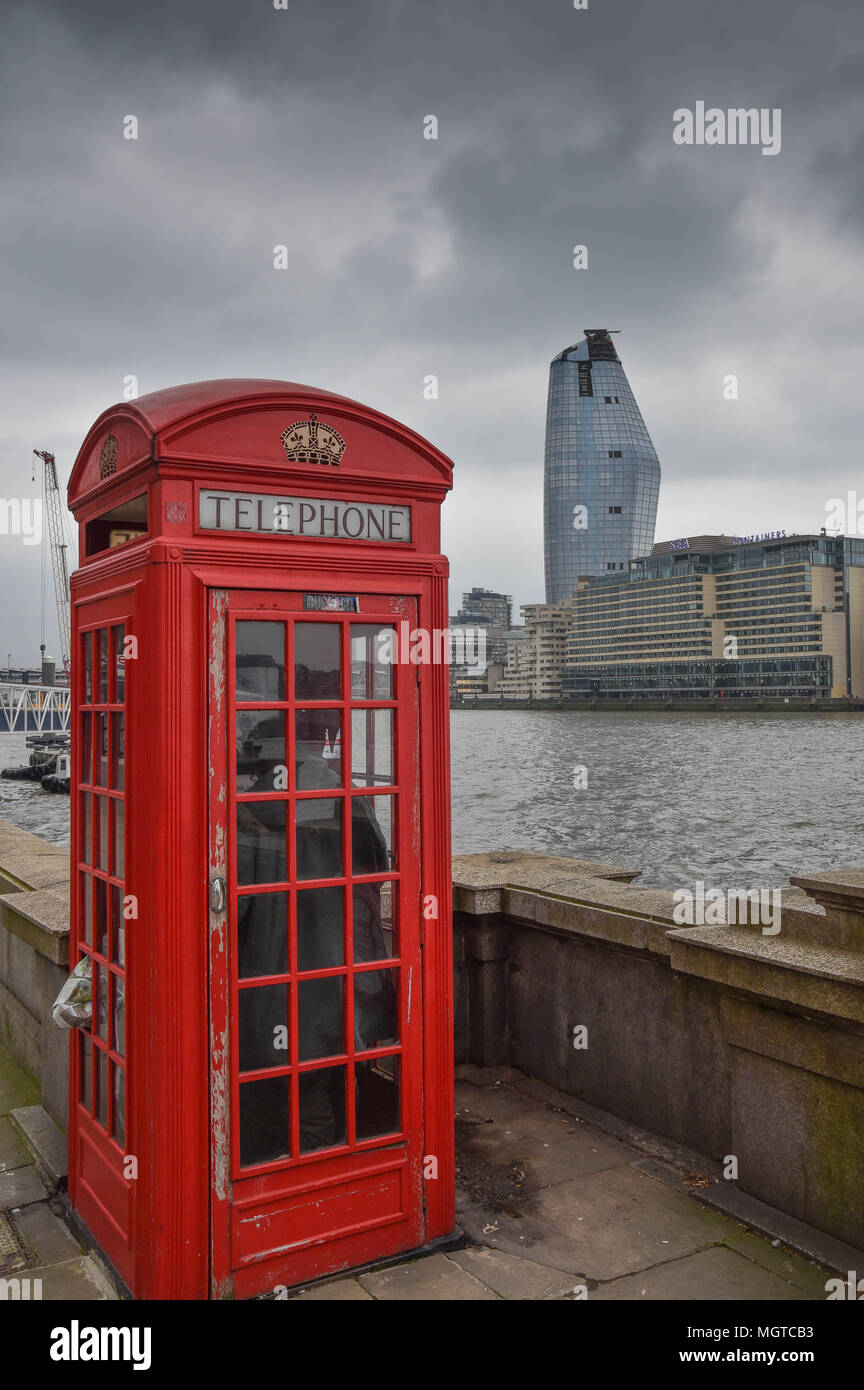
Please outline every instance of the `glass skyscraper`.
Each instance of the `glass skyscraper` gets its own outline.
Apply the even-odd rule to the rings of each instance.
[[[653,546],[660,479],[660,464],[608,330],[585,330],[585,339],[561,352],[551,363],[547,411],[544,488],[544,532],[546,599],[551,604],[571,597],[580,577],[626,571],[631,558],[648,554]]]

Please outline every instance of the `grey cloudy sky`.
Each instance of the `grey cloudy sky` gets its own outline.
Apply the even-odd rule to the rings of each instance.
[[[518,603],[542,599],[542,456],[548,360],[592,326],[621,329],[617,345],[664,469],[657,538],[710,530],[819,529],[827,498],[864,486],[861,458],[864,365],[862,252],[864,120],[864,8],[856,0],[593,0],[580,12],[567,0],[324,0],[155,0],[135,5],[103,0],[28,4],[7,5],[0,26],[3,301],[0,496],[30,496],[31,449],[53,449],[65,479],[86,428],[136,374],[141,394],[183,381],[222,376],[279,377],[323,386],[373,404],[423,432],[455,459],[457,483],[444,515],[455,597],[476,582],[513,593]],[[782,151],[774,158],[748,147],[682,148],[672,142],[673,111],[703,100],[711,107],[782,107]],[[0,537],[0,660],[36,660],[39,638],[39,554],[15,537]],[[573,270],[572,246],[588,244],[589,270]],[[723,400],[723,376],[739,376],[739,400]],[[439,376],[439,400],[423,400],[423,377]],[[274,244],[288,245],[289,269],[273,270]],[[423,116],[438,116],[439,140],[423,140]],[[140,120],[139,140],[122,138],[127,114]],[[57,640],[49,604],[48,646]]]

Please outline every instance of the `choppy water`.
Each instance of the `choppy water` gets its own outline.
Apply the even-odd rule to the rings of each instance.
[[[643,867],[641,882],[673,888],[700,879],[715,887],[781,886],[791,874],[864,866],[864,716],[852,713],[820,715],[559,712],[509,711],[454,711],[451,716],[453,848],[455,853],[517,848]],[[0,781],[0,817],[65,847],[69,841],[69,798],[44,792],[38,784]],[[24,735],[0,735],[0,767],[28,761]],[[578,765],[587,770],[587,787],[575,791],[572,774]]]
[[[470,711],[454,711],[451,716],[453,837],[454,853],[518,848],[643,867],[642,883],[673,888],[701,880],[718,888],[784,885],[790,874],[864,866],[864,715],[849,713],[821,715]],[[577,765],[587,768],[587,788],[575,791],[573,773]]]

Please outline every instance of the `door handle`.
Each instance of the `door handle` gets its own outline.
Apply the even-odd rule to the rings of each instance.
[[[213,912],[220,913],[224,911],[227,903],[227,895],[226,884],[224,878],[216,876],[210,880],[209,891],[209,903],[210,907]]]

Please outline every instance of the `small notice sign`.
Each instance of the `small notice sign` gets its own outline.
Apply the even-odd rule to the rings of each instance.
[[[408,544],[411,540],[411,510],[409,506],[375,502],[348,501],[283,495],[229,492],[202,488],[199,494],[199,526],[204,529],[315,538],[326,538]]]
[[[338,611],[359,612],[359,602],[358,597],[350,595],[306,593],[304,597],[303,606],[305,610],[326,611]]]

